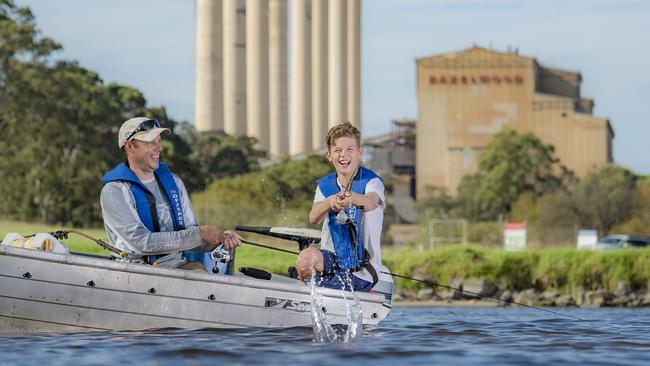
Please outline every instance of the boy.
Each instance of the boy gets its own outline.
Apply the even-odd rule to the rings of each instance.
[[[377,283],[379,272],[382,268],[380,246],[380,242],[385,204],[383,183],[380,177],[370,170],[361,166],[363,150],[360,144],[360,131],[349,122],[345,122],[331,128],[326,136],[327,150],[326,156],[335,168],[334,172],[318,180],[313,206],[309,216],[310,223],[315,224],[323,221],[321,244],[321,250],[312,247],[301,251],[296,263],[299,278],[303,279],[315,276],[318,284],[323,287],[368,292]]]

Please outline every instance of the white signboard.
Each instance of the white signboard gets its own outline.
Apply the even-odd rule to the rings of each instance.
[[[523,251],[526,247],[527,235],[525,222],[506,222],[504,225],[504,248],[509,251]]]
[[[577,238],[577,249],[594,249],[598,241],[598,234],[597,230],[589,229],[582,229],[578,231]]]

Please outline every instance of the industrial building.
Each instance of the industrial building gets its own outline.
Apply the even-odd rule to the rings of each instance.
[[[478,158],[493,136],[507,125],[520,133],[531,131],[545,143],[553,145],[559,160],[579,177],[598,167],[613,161],[612,148],[613,131],[608,120],[593,116],[594,101],[581,96],[581,73],[542,66],[535,58],[521,56],[516,52],[501,52],[479,47],[473,47],[462,51],[416,59],[417,77],[418,116],[416,127],[416,182],[418,194],[423,194],[427,185],[446,189],[451,195],[455,194],[462,177],[476,172]]]

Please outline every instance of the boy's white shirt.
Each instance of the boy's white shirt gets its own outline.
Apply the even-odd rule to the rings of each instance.
[[[378,207],[371,211],[362,211],[362,219],[361,232],[364,248],[368,251],[370,259],[370,263],[377,271],[384,270],[381,261],[381,250],[380,243],[383,224],[383,214],[385,207],[384,186],[380,178],[373,178],[367,183],[365,193],[372,192],[377,193],[381,201]],[[328,225],[329,223],[329,215],[326,215],[322,226],[321,242],[320,249],[335,252]],[[363,271],[353,273],[355,276],[369,282],[373,281],[372,277],[366,269],[361,270]],[[314,204],[325,200],[326,198],[317,186],[314,199]],[[337,183],[340,189],[344,189],[337,178]]]

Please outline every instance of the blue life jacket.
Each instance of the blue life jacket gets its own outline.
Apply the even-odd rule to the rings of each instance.
[[[128,182],[135,198],[136,208],[139,216],[144,225],[152,232],[160,232],[160,224],[156,209],[155,199],[152,192],[146,187],[129,167],[126,163],[122,163],[106,173],[102,179],[103,184],[115,181],[119,181]],[[174,227],[174,231],[185,230],[185,222],[181,198],[181,193],[167,165],[161,162],[158,168],[154,172],[155,177],[171,206],[171,215]]]
[[[329,209],[328,216],[328,226],[333,243],[336,256],[336,262],[341,269],[356,271],[361,270],[365,264],[365,256],[361,231],[361,226],[362,210],[353,205],[345,209],[352,218],[353,223],[343,224],[339,224],[336,220],[337,212]],[[362,195],[366,193],[366,187],[369,181],[375,178],[381,178],[375,173],[369,169],[361,167],[355,178],[351,187],[352,192]],[[337,182],[337,174],[334,172],[316,181],[322,193],[326,198],[341,191]]]

